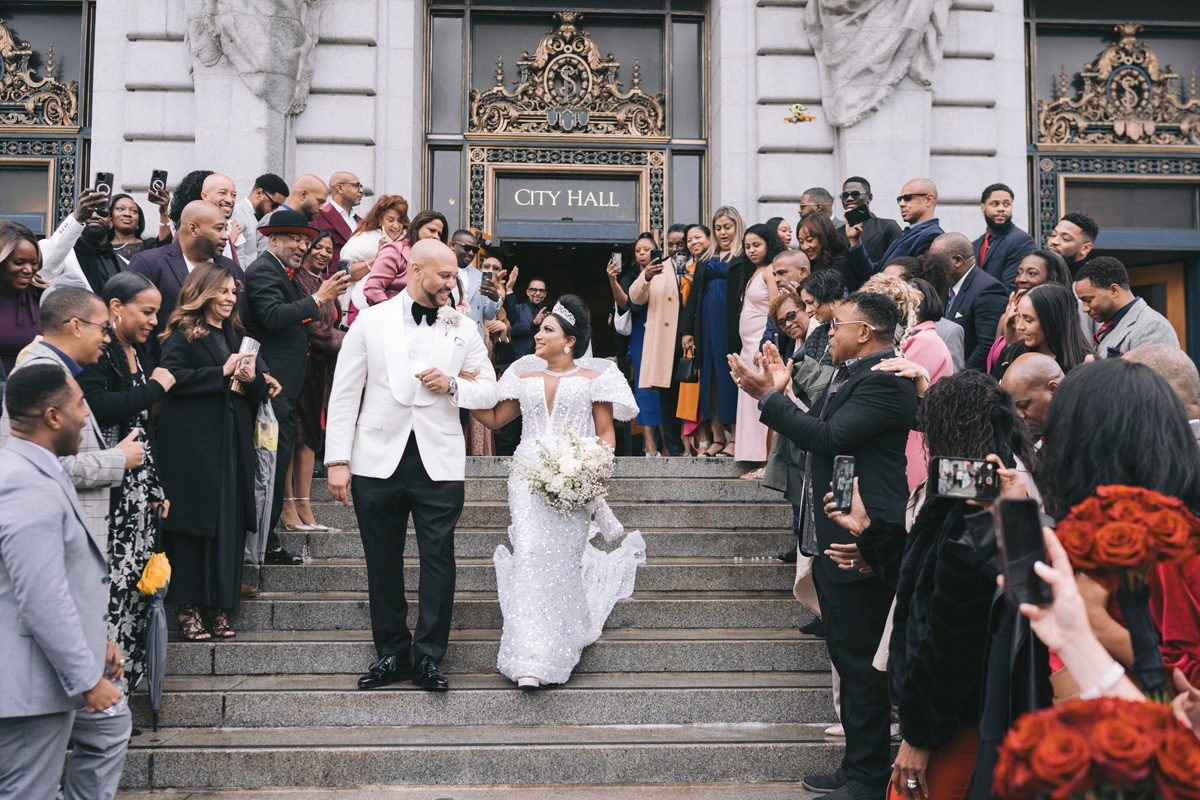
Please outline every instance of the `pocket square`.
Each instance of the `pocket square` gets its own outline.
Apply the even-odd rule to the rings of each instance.
[[[956,320],[957,318],[961,318],[963,315],[961,311],[960,312],[956,312],[955,316]]]

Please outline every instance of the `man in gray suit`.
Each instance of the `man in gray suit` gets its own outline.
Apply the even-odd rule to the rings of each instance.
[[[1074,288],[1082,308],[1099,326],[1092,338],[1099,355],[1104,358],[1119,357],[1136,348],[1160,344],[1179,347],[1179,340],[1175,330],[1169,321],[1131,291],[1128,273],[1123,264],[1115,258],[1103,256],[1089,260],[1076,272]]]
[[[65,287],[44,299],[41,308],[43,340],[33,345],[14,369],[13,374],[26,367],[41,363],[52,363],[75,378],[83,367],[98,362],[110,332],[107,308],[96,294],[76,287]],[[144,457],[144,444],[132,433],[114,447],[108,447],[94,418],[89,415],[83,431],[83,440],[77,455],[73,453],[62,460],[67,477],[77,489],[79,500],[88,516],[92,532],[99,540],[106,557],[111,488],[120,485],[125,469],[140,465]],[[10,422],[6,411],[0,418],[0,448],[9,438]]]
[[[121,692],[113,681],[123,678],[124,662],[117,648],[107,644],[108,567],[100,543],[88,528],[87,517],[59,460],[77,454],[89,413],[78,384],[56,365],[36,365],[15,371],[6,386],[5,411],[12,421],[12,435],[0,453],[0,666],[7,688],[0,696],[0,800],[49,800],[57,794],[66,747],[79,709],[103,717],[121,701]],[[98,751],[91,746],[67,772],[66,797],[113,797],[123,761],[129,733],[127,708],[123,714],[125,740],[102,744],[110,790],[94,785],[81,786],[75,778],[87,779],[95,771],[85,769]],[[116,749],[120,760],[108,757]]]

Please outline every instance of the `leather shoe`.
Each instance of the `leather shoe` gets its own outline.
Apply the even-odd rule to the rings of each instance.
[[[425,656],[414,666],[412,681],[415,686],[430,691],[446,691],[449,687],[448,680],[431,657]]]
[[[798,546],[776,556],[779,560],[785,563],[796,563],[798,556]]]
[[[815,617],[810,622],[798,627],[799,633],[810,635],[821,638],[825,638],[825,634],[822,617]]]
[[[265,554],[264,560],[266,564],[277,565],[298,565],[303,564],[303,557],[292,554],[281,547],[274,550],[268,550]]]
[[[874,786],[855,780],[850,780],[845,785],[833,792],[826,794],[824,800],[880,800],[887,796],[888,787],[887,783],[878,786]]]
[[[262,592],[259,588],[245,584],[241,584],[240,595],[242,599],[252,599],[260,596]]]
[[[363,690],[382,687],[408,679],[411,674],[411,664],[406,654],[402,657],[393,654],[383,657],[370,666],[368,672],[358,680],[358,688]]]
[[[802,780],[802,784],[805,789],[820,794],[826,794],[834,792],[844,787],[848,781],[843,771],[840,767],[835,773],[830,774],[805,776]]]

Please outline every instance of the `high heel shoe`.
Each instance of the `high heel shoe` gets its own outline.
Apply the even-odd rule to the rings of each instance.
[[[541,686],[540,680],[535,677],[528,676],[518,678],[517,683],[518,687],[524,689],[535,689]]]
[[[279,522],[287,532],[307,532],[316,530],[316,527],[300,522],[294,526],[289,524],[281,518]],[[282,499],[284,503],[301,499],[301,498],[290,497]]]
[[[303,523],[302,524],[306,530],[317,532],[327,532],[333,530],[329,527],[315,522],[311,524]],[[311,514],[311,501],[309,497],[290,498],[297,502],[302,501],[310,503],[310,516]]]

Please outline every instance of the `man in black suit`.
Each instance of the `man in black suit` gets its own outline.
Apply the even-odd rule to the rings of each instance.
[[[892,373],[872,370],[880,362],[895,355],[893,337],[900,314],[894,302],[878,293],[858,292],[850,295],[837,310],[829,334],[831,355],[836,369],[830,385],[807,413],[781,393],[792,373],[772,344],[763,349],[768,368],[760,372],[734,355],[729,358],[737,386],[759,401],[762,422],[807,452],[801,511],[801,551],[818,556],[813,571],[830,657],[841,679],[841,715],[846,734],[846,752],[839,770],[832,774],[805,777],[804,786],[835,800],[878,800],[884,796],[891,771],[890,744],[890,705],[886,675],[871,665],[890,610],[894,592],[873,573],[838,567],[831,557],[833,544],[853,544],[853,536],[825,516],[822,499],[831,486],[835,456],[853,456],[860,495],[871,516],[903,524],[907,494],[905,447],[917,408],[915,384]]]
[[[291,490],[286,481],[290,464],[296,421],[296,404],[304,385],[309,351],[307,327],[318,316],[321,304],[332,302],[346,290],[349,275],[338,269],[313,295],[305,295],[291,277],[301,264],[310,239],[318,234],[303,213],[281,208],[274,213],[268,226],[258,229],[268,237],[268,248],[250,265],[246,273],[246,291],[249,307],[245,322],[252,336],[261,343],[260,353],[272,375],[282,385],[282,391],[271,401],[279,425],[276,472],[266,564],[299,564],[302,560],[282,549],[274,529],[278,523],[286,491]]]
[[[895,220],[878,218],[872,212],[870,218],[863,224],[861,240],[868,257],[873,263],[881,260],[893,242],[901,236],[902,230]],[[864,177],[852,176],[844,182],[840,196],[841,203],[845,212],[860,206],[868,206],[873,198],[869,182]],[[847,249],[851,246],[843,224],[837,229]]]
[[[152,281],[161,294],[162,300],[153,334],[145,344],[156,365],[160,352],[159,337],[177,303],[179,293],[185,280],[196,266],[210,262],[228,268],[233,274],[237,287],[239,317],[246,319],[245,273],[239,265],[220,254],[228,241],[227,222],[220,208],[203,200],[195,200],[185,206],[181,213],[178,237],[169,245],[139,252],[131,259],[128,269],[143,275]]]
[[[999,281],[1007,291],[1014,291],[1018,267],[1024,257],[1037,248],[1037,244],[1029,234],[1014,225],[1011,219],[1014,194],[1010,187],[1002,183],[994,183],[983,190],[980,207],[987,227],[987,231],[973,242],[973,246],[976,263],[986,272]]]
[[[949,280],[953,282],[949,291],[945,316],[964,328],[965,367],[986,372],[987,357],[995,338],[999,321],[1007,306],[1008,293],[1001,283],[982,269],[976,268],[974,250],[970,242],[960,233],[946,233],[935,239],[928,252],[941,254],[950,260]]]

